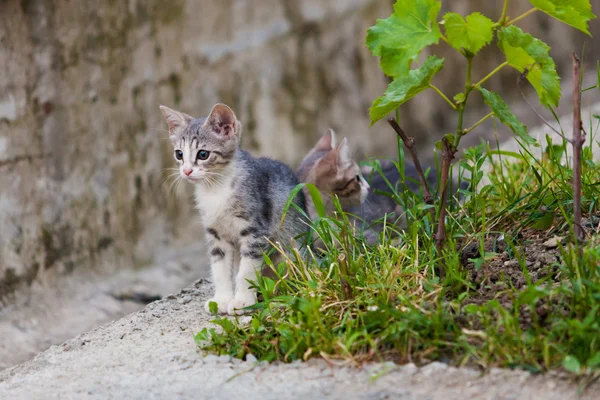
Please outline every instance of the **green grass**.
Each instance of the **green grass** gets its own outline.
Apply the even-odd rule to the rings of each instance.
[[[378,246],[368,247],[352,230],[346,216],[319,219],[314,226],[328,249],[320,256],[300,257],[297,252],[277,267],[280,279],[258,278],[256,284],[264,300],[256,306],[249,322],[217,316],[213,322],[221,328],[204,328],[196,337],[199,346],[206,350],[242,358],[249,353],[262,360],[290,361],[315,357],[345,361],[358,365],[365,361],[387,360],[422,363],[438,360],[458,365],[521,367],[535,372],[563,368],[577,375],[600,372],[600,233],[594,231],[600,209],[600,165],[594,162],[590,145],[599,126],[594,122],[583,155],[583,210],[590,223],[587,230],[592,235],[579,252],[568,239],[572,231],[572,172],[565,158],[566,143],[544,143],[545,155],[540,159],[523,146],[520,153],[502,153],[484,144],[468,150],[457,166],[460,175],[469,176],[476,190],[461,190],[450,203],[447,221],[448,241],[442,255],[437,253],[433,239],[434,226],[419,194],[396,192],[393,197],[406,211],[407,229],[392,237],[386,229]],[[534,271],[529,260],[529,249],[555,234],[567,238],[554,253],[557,260]],[[480,169],[486,160],[494,166],[485,183]],[[477,255],[465,260],[464,251],[469,246],[475,246]],[[500,253],[514,266],[497,268]],[[447,274],[442,280],[436,272],[441,262]],[[399,145],[399,160],[404,159]],[[478,273],[484,279],[473,279]]]

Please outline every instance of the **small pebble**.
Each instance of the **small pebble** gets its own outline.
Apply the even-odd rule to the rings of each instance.
[[[251,354],[247,354],[246,357],[246,362],[250,363],[254,363],[258,362],[258,360],[255,356]]]
[[[209,354],[204,357],[203,360],[206,363],[217,363],[219,360],[219,356],[213,354]]]
[[[219,356],[219,361],[223,363],[227,363],[231,362],[231,356],[229,355],[223,355]]]
[[[448,367],[446,364],[438,362],[433,362],[421,368],[421,373],[426,376],[430,376],[440,371],[447,369]]]
[[[560,241],[561,243],[563,238],[562,237],[554,236],[554,237],[546,241],[542,244],[544,247],[549,248],[549,249],[558,247],[558,244]]]
[[[418,370],[417,366],[413,363],[409,363],[404,365],[400,368],[403,373],[412,374],[416,373]]]

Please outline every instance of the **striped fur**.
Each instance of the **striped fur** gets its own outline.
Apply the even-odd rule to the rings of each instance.
[[[290,207],[282,225],[280,223],[284,209],[293,189],[299,182],[293,171],[285,164],[266,158],[255,158],[239,148],[242,129],[232,110],[224,104],[216,104],[208,117],[195,119],[182,113],[160,106],[167,121],[175,158],[179,166],[181,178],[195,184],[195,201],[205,227],[215,287],[215,296],[205,304],[208,311],[210,301],[216,302],[220,313],[239,314],[243,308],[256,303],[256,294],[247,280],[254,280],[263,263],[263,253],[269,251],[272,243],[279,243],[284,247],[293,245],[301,247],[298,237],[306,234],[310,225],[294,207]],[[300,192],[293,200],[300,209],[306,211],[305,196]],[[234,286],[233,270],[237,269]]]

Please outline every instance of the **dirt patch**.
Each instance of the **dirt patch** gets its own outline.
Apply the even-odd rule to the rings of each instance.
[[[130,399],[153,398],[204,399],[301,399],[310,398],[333,399],[389,399],[396,398],[421,400],[486,399],[594,399],[599,388],[595,383],[579,397],[577,383],[554,374],[543,376],[517,370],[493,369],[486,374],[467,368],[454,368],[437,361],[421,368],[409,363],[402,366],[391,363],[366,364],[361,368],[330,364],[323,360],[285,364],[277,363],[268,364],[234,359],[228,356],[206,355],[199,353],[192,336],[204,327],[211,326],[211,316],[204,312],[203,304],[212,293],[212,284],[201,279],[195,285],[147,306],[143,310],[76,337],[59,346],[54,346],[27,363],[0,372],[0,398],[13,399],[102,399],[109,398]]]
[[[498,295],[510,287],[520,290],[525,288],[529,279],[531,283],[535,283],[542,279],[548,279],[552,281],[560,281],[558,264],[562,259],[557,245],[562,242],[562,238],[528,229],[522,233],[521,244],[517,250],[518,254],[511,251],[506,241],[498,237],[487,239],[485,243],[485,251],[488,255],[486,260],[480,264],[474,260],[481,257],[478,244],[471,244],[465,247],[462,253],[462,261],[469,274],[469,279],[476,291],[475,295],[471,296],[469,303],[480,304],[498,297]],[[497,253],[492,256],[488,253]]]
[[[468,278],[474,290],[464,304],[471,304],[480,305],[496,299],[504,307],[508,309],[512,306],[515,296],[515,288],[517,293],[524,290],[530,285],[542,283],[551,286],[556,286],[565,279],[562,269],[564,262],[561,249],[569,246],[570,234],[567,228],[557,228],[543,231],[527,228],[520,232],[513,246],[509,245],[502,235],[489,236],[484,243],[484,250],[487,254],[485,261],[481,262],[476,259],[482,258],[479,243],[471,243],[463,247],[461,258],[461,262],[468,272]],[[551,312],[564,313],[564,306],[555,299],[551,304],[545,299],[536,303],[535,312],[538,318],[542,320]],[[600,231],[600,214],[584,218],[583,222],[584,228],[588,236],[597,235]],[[518,311],[522,328],[527,328],[531,322],[532,312],[529,308],[524,307]]]

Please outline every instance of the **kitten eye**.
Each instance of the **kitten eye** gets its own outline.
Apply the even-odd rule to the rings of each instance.
[[[360,175],[356,175],[356,179],[359,183],[360,181]]]
[[[180,150],[176,150],[175,153],[175,158],[178,160],[182,160],[183,158],[183,152]]]
[[[200,160],[205,160],[209,158],[210,152],[205,150],[200,150],[197,154],[197,159]]]

